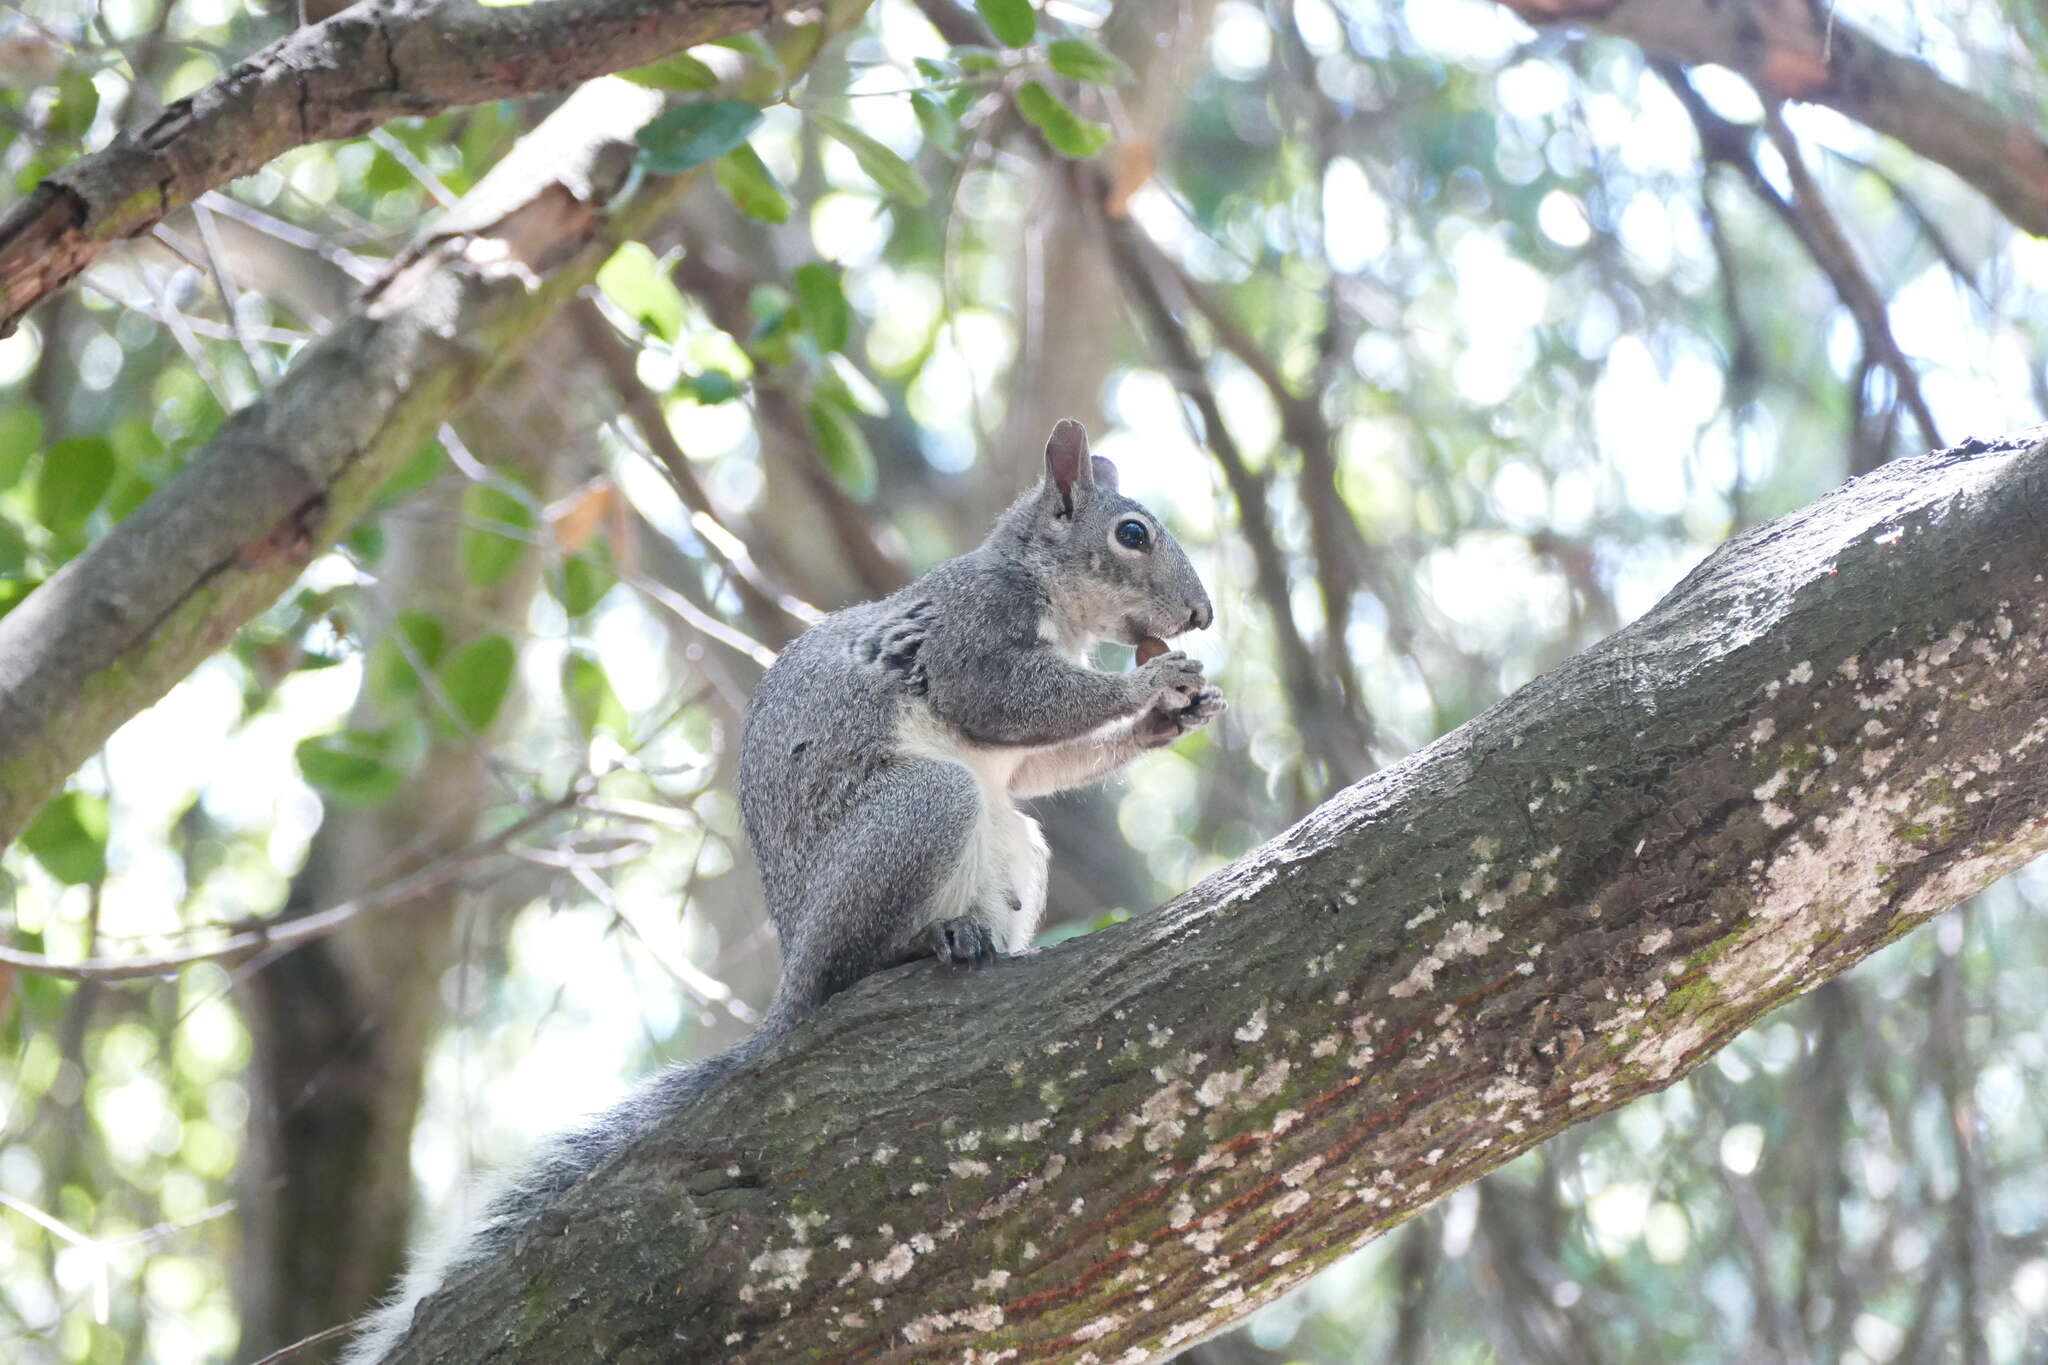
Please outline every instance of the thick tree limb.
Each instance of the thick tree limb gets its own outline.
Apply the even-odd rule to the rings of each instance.
[[[287,377],[261,400],[234,414],[176,478],[0,620],[0,847],[17,835],[42,801],[127,718],[159,697],[290,585],[311,556],[327,547],[355,520],[383,479],[431,438],[439,423],[567,297],[591,278],[621,236],[658,209],[668,185],[637,195],[616,219],[603,207],[625,182],[632,162],[630,130],[659,104],[654,93],[616,81],[581,93],[513,151],[433,235],[399,262],[345,320],[299,355]]]
[[[1152,915],[971,976],[920,965],[865,982],[692,1110],[667,1116],[545,1215],[519,1248],[424,1302],[397,1360],[1151,1361],[1223,1328],[1439,1197],[1558,1131],[1685,1075],[1760,1015],[2048,848],[2048,431],[1899,462],[1722,547],[1648,616],[1405,761],[1349,788],[1290,831]]]
[[[485,8],[471,0],[369,0],[292,33],[238,64],[212,85],[167,106],[157,117],[45,180],[0,223],[0,331],[8,331],[35,302],[69,282],[111,242],[143,232],[205,191],[257,169],[287,149],[324,139],[357,136],[393,118],[433,114],[454,107],[573,88],[591,78],[646,63],[697,43],[764,26],[776,10],[772,0],[550,0],[543,4]]]
[[[17,836],[39,805],[124,721],[159,697],[290,584],[308,559],[334,542],[368,504],[376,489],[494,369],[509,361],[564,301],[589,284],[618,242],[646,231],[675,201],[690,178],[649,177],[631,194],[636,130],[659,106],[659,96],[622,80],[585,87],[528,137],[380,279],[341,322],[297,357],[290,372],[262,400],[234,414],[178,476],[0,620],[0,848]],[[799,76],[829,37],[857,23],[869,0],[829,0],[823,7],[775,24],[772,34],[788,78]],[[534,11],[588,15],[598,0],[561,0]],[[668,6],[649,3],[625,12],[665,15]]]
[[[1927,63],[1885,48],[1825,6],[1802,0],[1732,0],[1708,5],[1693,0],[1499,0],[1532,25],[1571,24],[1629,39],[1647,50],[1689,64],[1714,63],[1739,71],[1769,95],[1820,103],[1895,139],[1974,186],[2018,226],[2037,235],[2048,234],[2048,145],[2032,127],[2007,117],[1987,100],[1946,80]]]

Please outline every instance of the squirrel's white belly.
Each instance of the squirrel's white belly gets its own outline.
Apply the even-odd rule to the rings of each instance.
[[[1019,748],[982,746],[971,743],[919,704],[907,706],[898,726],[898,748],[906,754],[955,764],[967,770],[975,780],[978,810],[958,863],[927,909],[927,922],[972,915],[987,925],[999,951],[1010,955],[1031,947],[1045,908],[1049,854],[1038,823],[1017,809],[1008,789],[1012,775],[1032,751]]]

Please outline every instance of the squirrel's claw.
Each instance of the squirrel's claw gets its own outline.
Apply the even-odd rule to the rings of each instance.
[[[1139,741],[1147,747],[1161,747],[1204,725],[1227,708],[1227,701],[1217,686],[1204,683],[1196,687],[1179,706],[1172,703],[1180,698],[1178,693],[1164,693],[1139,719],[1136,732]]]
[[[967,968],[978,967],[994,960],[998,955],[994,940],[987,926],[974,916],[962,916],[928,924],[919,936],[932,955],[950,966]]]

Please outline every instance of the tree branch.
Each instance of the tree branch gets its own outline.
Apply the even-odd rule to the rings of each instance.
[[[67,980],[109,982],[164,977],[190,965],[208,961],[238,962],[261,953],[275,953],[330,935],[365,914],[407,906],[469,875],[482,861],[579,803],[588,790],[581,782],[564,795],[530,811],[495,833],[474,841],[372,891],[316,911],[236,926],[223,938],[199,948],[156,954],[67,960],[0,946],[0,966]]]
[[[574,320],[588,353],[600,369],[655,465],[662,471],[691,516],[707,552],[725,572],[748,617],[749,627],[770,646],[779,649],[819,617],[816,611],[768,581],[746,553],[742,542],[721,524],[709,496],[670,429],[658,395],[646,387],[637,374],[634,353],[593,304],[577,308]],[[722,545],[738,546],[737,553],[727,553]]]
[[[1532,25],[1571,24],[1631,40],[1646,50],[1689,64],[1719,64],[1740,72],[1768,95],[1820,103],[1895,139],[1974,186],[2018,226],[2037,235],[2048,234],[2048,145],[2032,127],[2008,118],[1987,100],[1946,80],[1926,62],[1888,50],[1826,7],[1797,0],[1732,0],[1711,5],[1687,0],[1498,0]]]
[[[1242,535],[1251,550],[1256,585],[1274,632],[1281,667],[1305,742],[1304,772],[1318,769],[1344,782],[1369,769],[1374,738],[1370,721],[1356,701],[1354,679],[1329,677],[1302,634],[1291,605],[1292,576],[1268,504],[1267,481],[1250,467],[1227,424],[1200,357],[1164,293],[1148,259],[1142,230],[1128,218],[1113,218],[1102,209],[1107,189],[1100,176],[1077,166],[1069,176],[1070,190],[1088,206],[1126,294],[1156,348],[1163,372],[1200,415],[1203,429],[1195,435],[1215,456],[1236,502]],[[1349,621],[1337,618],[1323,623],[1327,631],[1342,632]]]
[[[772,0],[552,0],[546,4],[487,8],[468,0],[371,0],[291,33],[233,67],[221,78],[44,181],[0,223],[0,332],[9,331],[38,300],[68,283],[111,242],[140,234],[204,192],[257,169],[286,150],[323,139],[358,136],[393,118],[435,114],[444,109],[573,88],[591,78],[646,63],[686,47],[767,24],[775,10]]]
[[[1899,346],[1890,327],[1888,305],[1859,259],[1845,231],[1822,194],[1776,102],[1766,105],[1764,129],[1783,160],[1793,194],[1789,199],[1780,193],[1758,162],[1754,146],[1756,129],[1721,118],[1698,93],[1686,72],[1672,63],[1654,60],[1650,67],[1662,78],[1691,118],[1700,141],[1704,168],[1726,165],[1738,174],[1753,195],[1785,225],[1830,282],[1857,327],[1864,349],[1864,371],[1853,383],[1848,400],[1860,432],[1868,404],[1865,381],[1871,368],[1881,365],[1892,375],[1897,394],[1894,405],[1903,405],[1913,414],[1924,440],[1935,447],[1943,442],[1912,365]],[[1872,458],[1858,458],[1862,441],[1852,443],[1851,474],[1864,474],[1888,457],[1888,438]],[[1729,267],[1729,252],[1716,237],[1716,256],[1725,277]],[[1735,299],[1734,281],[1725,280],[1726,297]]]
[[[496,206],[496,216],[465,225],[457,212],[449,225],[401,259],[343,321],[301,353],[291,371],[265,398],[235,413],[180,474],[0,621],[0,846],[17,835],[37,806],[128,717],[155,700],[291,583],[309,559],[345,532],[386,476],[432,437],[440,422],[575,289],[591,278],[618,239],[602,206],[626,181],[632,153],[616,132],[646,118],[658,97],[622,83],[593,88],[553,116],[479,185],[473,199]],[[638,213],[662,195],[636,198]]]
[[[713,1359],[1152,1361],[1223,1329],[1376,1235],[1553,1134],[1685,1075],[1759,1016],[2048,849],[2048,441],[2038,432],[1898,462],[1720,548],[1645,618],[1531,684],[1477,720],[1338,795],[1297,826],[1152,915],[968,976],[921,964],[865,982],[684,1113],[640,1116],[643,1132],[542,1216],[515,1249],[425,1300],[394,1360]]]
[[[158,698],[294,581],[306,561],[335,541],[362,512],[385,477],[410,458],[493,369],[511,360],[555,310],[591,281],[618,242],[642,233],[672,205],[690,178],[652,178],[618,203],[635,164],[632,132],[658,107],[659,96],[621,80],[588,85],[524,140],[426,238],[402,256],[331,331],[300,354],[289,373],[261,400],[234,414],[180,474],[0,620],[0,848],[15,838],[36,809],[122,722]],[[820,47],[812,35],[840,31],[864,13],[867,0],[832,0],[825,10],[781,31],[800,65]]]

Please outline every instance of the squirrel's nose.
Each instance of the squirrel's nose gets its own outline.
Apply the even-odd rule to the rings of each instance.
[[[1213,610],[1208,602],[1204,601],[1195,607],[1188,618],[1187,629],[1194,630],[1206,629],[1213,622]]]

